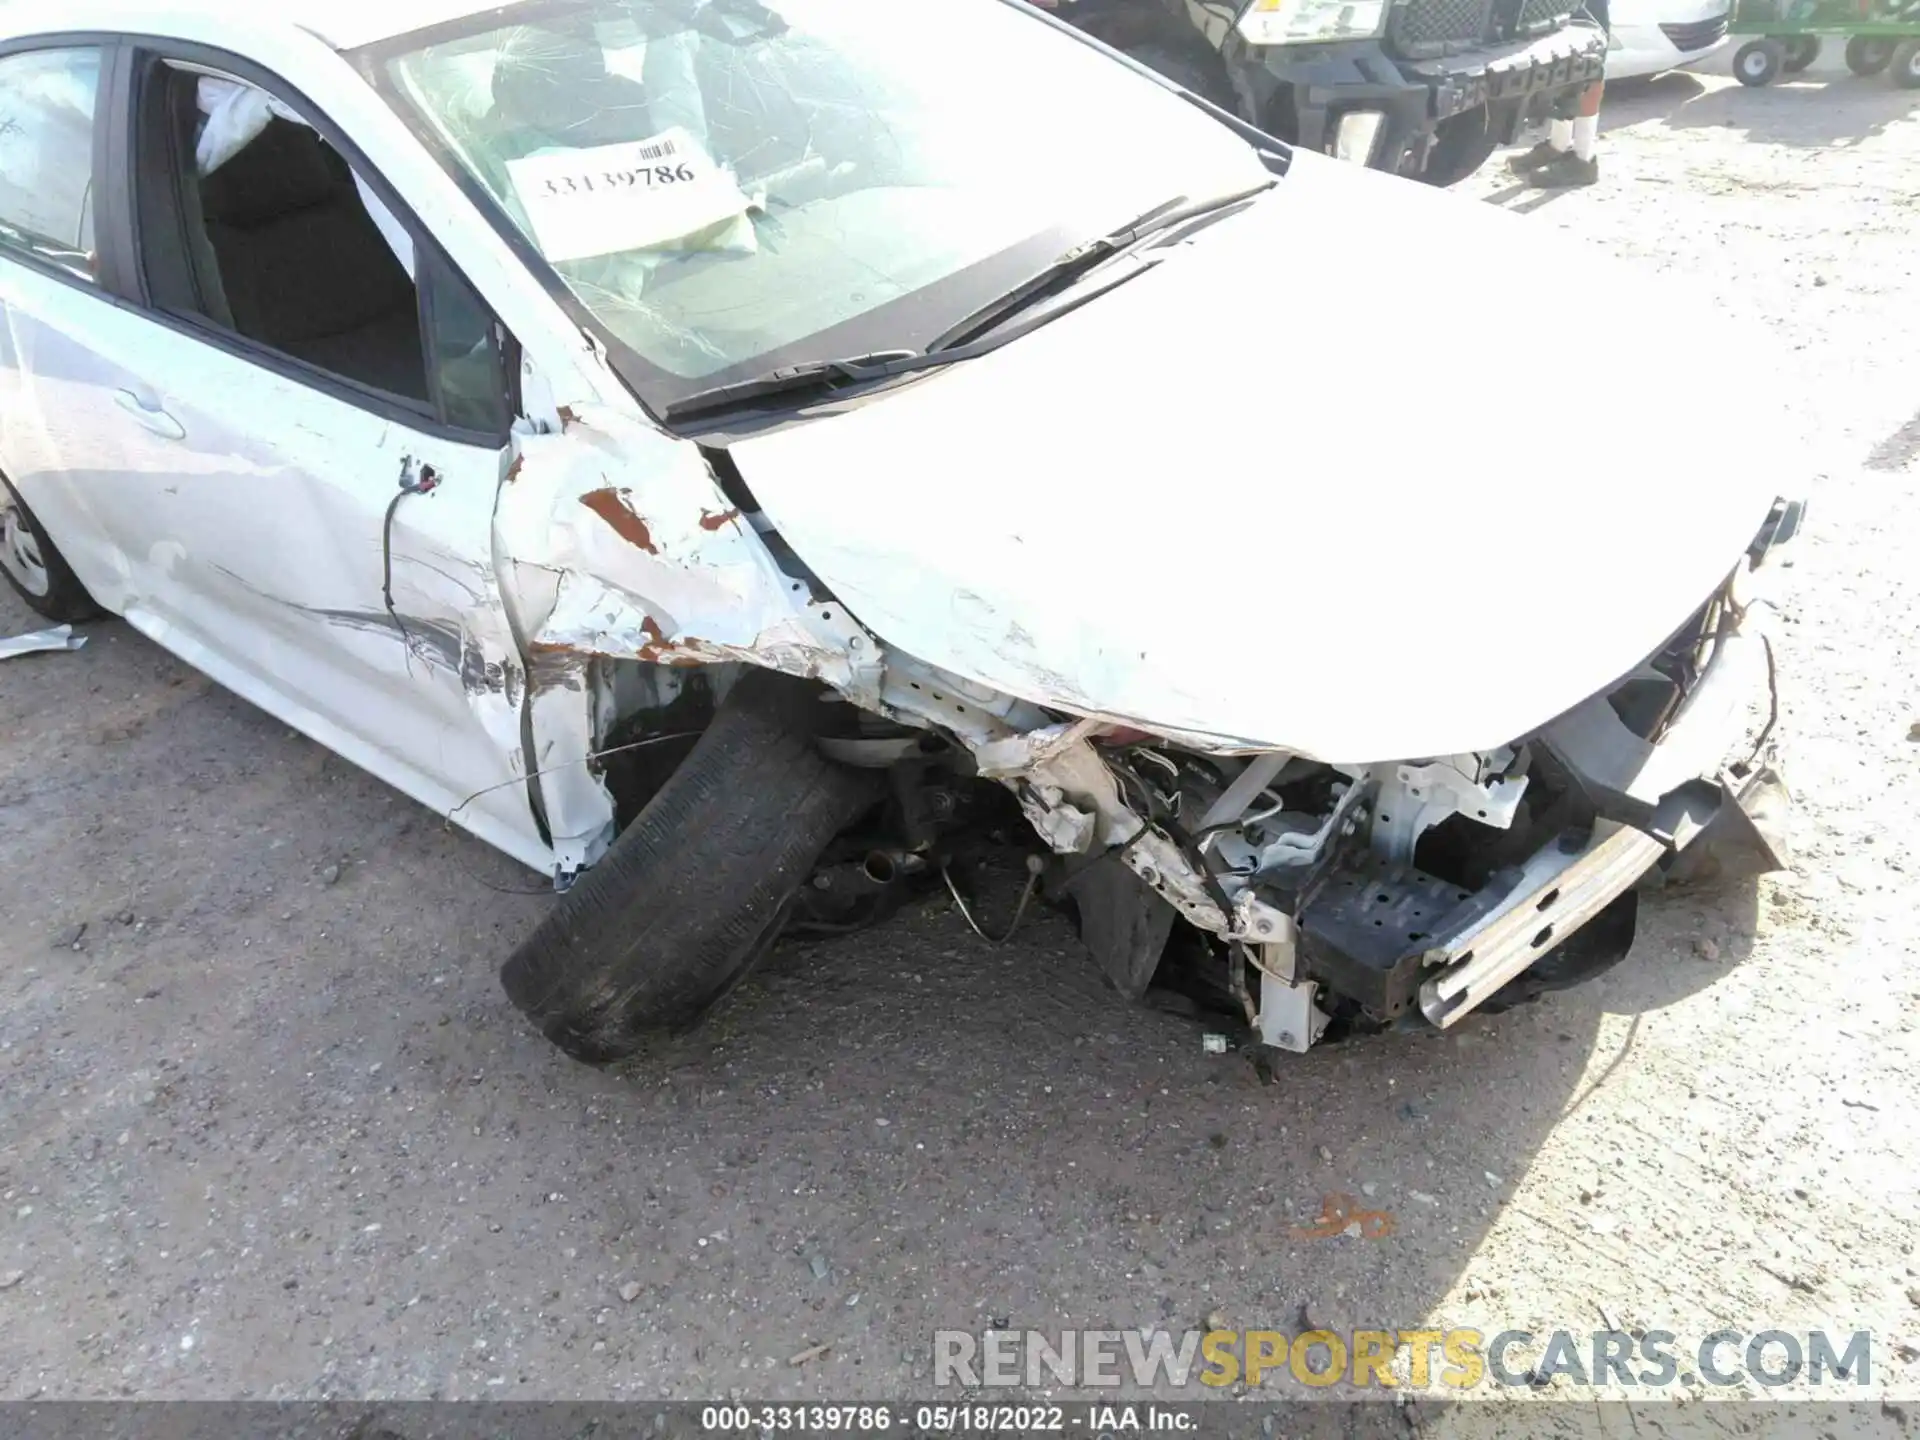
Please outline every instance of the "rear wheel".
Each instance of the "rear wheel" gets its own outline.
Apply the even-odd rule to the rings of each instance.
[[[1849,40],[1845,48],[1845,63],[1851,72],[1862,77],[1870,77],[1887,70],[1898,44],[1890,39],[1871,37],[1855,37]]]
[[[1899,88],[1920,89],[1920,40],[1909,40],[1901,43],[1891,56],[1889,67],[1893,84]]]
[[[1779,41],[1768,39],[1749,41],[1735,52],[1732,64],[1733,73],[1741,84],[1750,87],[1763,87],[1771,83],[1781,73],[1784,63],[1784,49]]]
[[[86,591],[30,509],[4,478],[0,478],[0,571],[28,606],[51,621],[70,623],[92,619],[103,613]]]
[[[1812,65],[1820,53],[1821,45],[1818,36],[1796,36],[1784,42],[1783,68],[1786,73],[1793,74],[1803,72]]]
[[[501,982],[511,1000],[562,1050],[588,1064],[606,1063],[633,1054],[653,1035],[686,1029],[738,983],[775,937],[791,901],[827,845],[876,798],[876,772],[847,769],[822,755],[815,740],[823,707],[813,686],[756,669],[735,684],[684,761],[594,868],[567,892],[502,967]]]

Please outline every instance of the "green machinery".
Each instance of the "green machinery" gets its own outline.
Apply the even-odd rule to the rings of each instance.
[[[1736,51],[1732,63],[1733,74],[1745,86],[1765,86],[1782,74],[1798,73],[1814,63],[1824,37],[1846,37],[1845,61],[1856,75],[1871,76],[1886,72],[1897,87],[1920,88],[1920,0],[1736,0],[1729,33],[1754,36]]]

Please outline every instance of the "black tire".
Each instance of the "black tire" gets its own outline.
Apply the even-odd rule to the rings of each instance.
[[[1810,67],[1820,54],[1821,42],[1818,36],[1796,36],[1785,40],[1782,67],[1785,73],[1792,74],[1801,73]]]
[[[1483,166],[1498,146],[1488,107],[1481,107],[1443,120],[1437,129],[1435,142],[1428,154],[1426,165],[1418,178],[1425,183],[1440,187],[1449,186],[1471,176]]]
[[[1731,65],[1736,79],[1744,86],[1759,88],[1772,83],[1781,72],[1784,64],[1784,51],[1779,41],[1768,39],[1749,41],[1736,51]]]
[[[1888,69],[1898,44],[1890,38],[1858,36],[1848,40],[1844,53],[1846,66],[1854,74],[1861,77],[1875,76]]]
[[[1893,84],[1897,87],[1907,89],[1920,89],[1920,40],[1908,40],[1901,43],[1893,52],[1890,58],[1889,68]]]
[[[1217,57],[1198,50],[1149,42],[1126,47],[1125,52],[1130,58],[1186,89],[1233,113],[1238,113],[1238,103],[1224,69]]]
[[[792,898],[826,847],[878,794],[877,772],[852,770],[827,759],[815,745],[822,705],[813,686],[757,669],[746,674],[730,691],[689,755],[602,859],[565,894],[500,969],[507,996],[559,1047],[583,1063],[603,1064],[631,1055],[652,1036],[687,1029],[733,987],[770,944]]]
[[[105,612],[89,595],[38,520],[5,478],[0,476],[0,573],[28,606],[47,619],[60,623],[77,623],[99,617]]]

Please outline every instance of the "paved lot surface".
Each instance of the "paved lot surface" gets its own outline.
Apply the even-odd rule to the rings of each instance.
[[[1920,1061],[1914,652],[1920,648],[1920,126],[1910,93],[1825,72],[1763,92],[1681,75],[1611,98],[1603,186],[1542,203],[1487,173],[1464,188],[1698,284],[1768,321],[1810,371],[1765,401],[1796,406],[1835,455],[1790,583],[1785,726],[1802,819],[1796,872],[1719,894],[1658,896],[1634,957],[1598,984],[1435,1040],[1392,1038],[1314,1052],[1264,1088],[1244,1060],[1204,1056],[1196,1026],[1110,997],[1056,916],[991,951],[939,904],[846,943],[782,950],[709,1029],[660,1059],[607,1075],[573,1066],[522,1025],[495,987],[494,965],[541,908],[516,867],[232,697],[117,623],[97,625],[84,652],[0,664],[0,1397],[677,1397],[925,1394],[935,1327],[1246,1324],[1523,1327],[1874,1331],[1870,1395],[1920,1395],[1920,1319],[1920,1142],[1910,1110]],[[1489,425],[1508,404],[1563,404],[1570,428],[1633,422],[1633,373],[1517,354],[1515,374],[1488,378]],[[1295,1238],[1329,1192],[1350,1192],[1395,1220],[1387,1240]],[[27,612],[6,602],[0,630],[27,628]]]

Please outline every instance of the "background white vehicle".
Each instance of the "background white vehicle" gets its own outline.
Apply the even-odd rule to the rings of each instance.
[[[1611,31],[1605,76],[1609,80],[1641,78],[1692,65],[1726,48],[1732,0],[1610,0]]]

